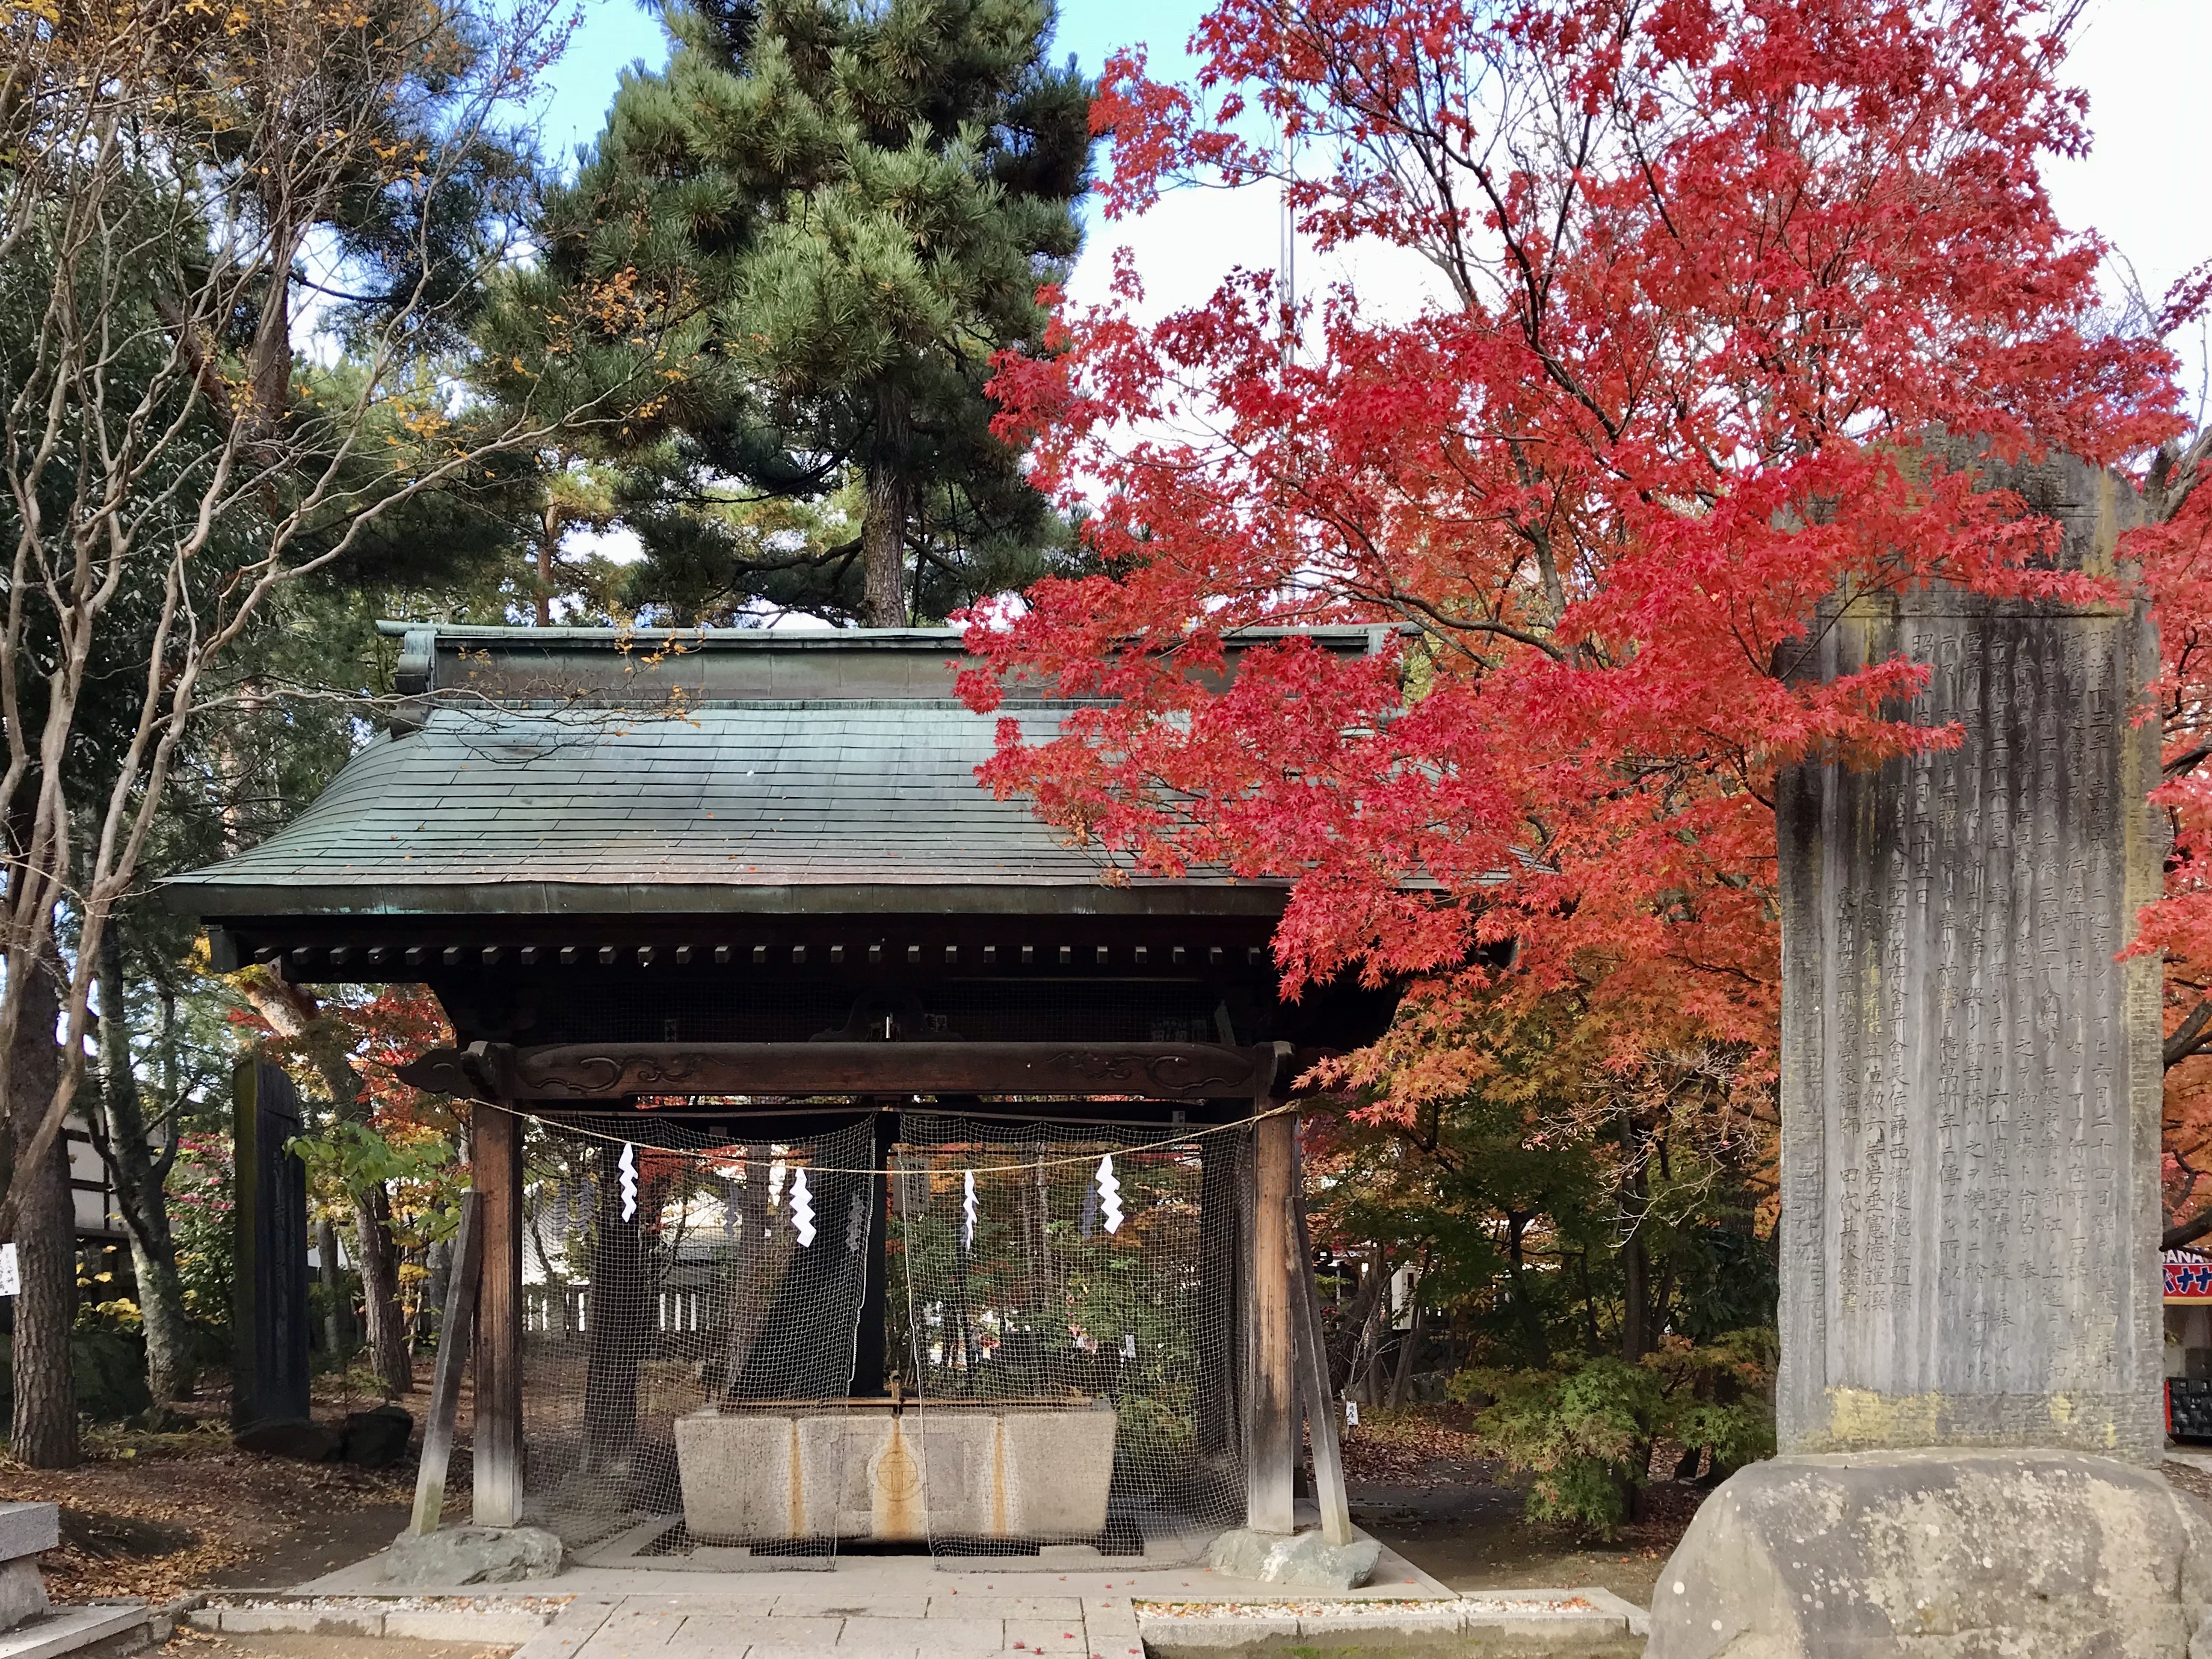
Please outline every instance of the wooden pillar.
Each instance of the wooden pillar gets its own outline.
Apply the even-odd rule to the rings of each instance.
[[[429,1408],[425,1425],[416,1496],[408,1530],[419,1536],[436,1531],[442,1511],[461,1372],[467,1360],[479,1288],[482,1236],[480,1194],[473,1190],[464,1194],[451,1259],[451,1276],[444,1310]]]
[[[520,1523],[523,1476],[520,1359],[522,1328],[521,1119],[508,1110],[486,1107],[475,1114],[473,1184],[480,1200],[483,1232],[476,1370],[476,1409],[473,1448],[475,1524],[501,1527]]]
[[[1315,1471],[1315,1491],[1325,1541],[1334,1547],[1350,1545],[1353,1538],[1333,1396],[1321,1307],[1313,1271],[1313,1251],[1305,1204],[1302,1149],[1294,1136],[1291,1208],[1291,1306],[1297,1346],[1300,1397]]]
[[[1262,1119],[1254,1128],[1249,1333],[1253,1346],[1247,1369],[1247,1526],[1255,1531],[1287,1534],[1293,1530],[1293,1482],[1298,1462],[1297,1414],[1289,1265],[1296,1164],[1295,1117],[1286,1113]]]

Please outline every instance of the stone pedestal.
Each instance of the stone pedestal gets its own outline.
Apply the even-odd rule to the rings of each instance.
[[[739,1407],[702,1411],[677,1419],[674,1428],[687,1530],[694,1540],[742,1542],[832,1538],[925,1541],[932,1537],[1047,1540],[1091,1540],[1105,1528],[1116,1419],[1103,1401],[1085,1407],[934,1404],[896,1412],[886,1401],[855,1401],[848,1406]]]
[[[58,1505],[48,1502],[0,1504],[0,1631],[13,1629],[46,1613],[50,1606],[36,1559],[39,1554],[58,1545]]]
[[[1787,669],[1826,679],[1899,654],[1930,666],[1911,718],[1960,730],[1958,746],[1867,769],[1804,766],[1781,778],[1778,805],[1784,940],[1780,1442],[1785,1452],[1959,1445],[2069,1447],[2146,1463],[2161,1446],[2158,1164],[2160,1106],[2160,971],[2154,959],[2117,960],[2161,883],[2162,832],[2143,795],[2158,780],[2157,726],[2133,722],[2156,665],[2155,641],[2142,604],[2072,609],[1941,592],[1859,597],[1833,608]],[[2002,473],[2002,480],[2064,527],[2064,562],[2103,574],[2132,503],[2120,483],[2071,461]]]
[[[2109,1656],[2111,1659],[2176,1659],[2212,1652],[2212,1632],[2198,1639],[2212,1606],[2212,1526],[2158,1475],[2107,1459],[2067,1452],[1956,1451],[1781,1457],[1735,1474],[1704,1505],[1656,1588],[1646,1659],[1983,1659],[1990,1655]]]

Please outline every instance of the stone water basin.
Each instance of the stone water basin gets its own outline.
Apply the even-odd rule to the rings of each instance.
[[[928,1403],[872,1399],[842,1403],[775,1401],[710,1407],[676,1419],[674,1433],[687,1532],[696,1540],[738,1543],[826,1538],[924,1541],[932,1536],[1041,1541],[1085,1540],[1103,1531],[1113,1467],[1116,1418],[1105,1400]]]

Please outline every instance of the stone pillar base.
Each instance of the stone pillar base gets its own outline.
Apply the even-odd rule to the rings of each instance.
[[[2156,1474],[2095,1455],[2060,1451],[1961,1449],[1784,1456],[1739,1471],[1708,1498],[1664,1570],[1654,1595],[1647,1659],[1976,1659],[1991,1654],[2109,1656],[2111,1659],[2212,1659],[2212,1523]]]
[[[0,1504],[0,1631],[11,1630],[47,1612],[49,1604],[38,1565],[38,1553],[56,1547],[59,1541],[58,1506],[52,1502]]]

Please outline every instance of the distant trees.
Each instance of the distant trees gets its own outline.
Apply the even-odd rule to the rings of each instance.
[[[1048,310],[1039,292],[1065,276],[1081,241],[1075,206],[1089,179],[1090,87],[1073,67],[1049,67],[1050,0],[732,0],[667,10],[675,52],[665,73],[626,76],[595,152],[572,186],[551,193],[544,232],[549,282],[621,295],[610,329],[652,316],[672,329],[658,397],[599,447],[622,466],[616,506],[647,548],[627,597],[677,623],[727,622],[754,606],[894,627],[1024,584],[1066,540],[1056,516],[1023,477],[1017,449],[993,434],[987,386],[998,353],[1042,353]]]
[[[15,1455],[36,1466],[75,1457],[66,1343],[76,1293],[60,1128],[84,1085],[105,929],[134,888],[201,721],[230,704],[267,700],[268,690],[228,676],[301,585],[342,570],[403,569],[426,539],[387,532],[437,490],[466,489],[498,457],[581,428],[618,399],[635,361],[601,353],[588,386],[561,352],[561,318],[542,317],[538,358],[514,357],[532,389],[497,410],[455,391],[483,299],[507,270],[535,179],[528,153],[501,121],[556,40],[544,3],[496,15],[468,0],[207,6],[167,0],[113,10],[60,1],[13,9],[3,25],[11,63],[0,102],[0,527],[8,548],[0,639],[1,803],[9,862],[0,929],[6,972],[0,1023],[11,1176],[0,1205],[0,1235],[17,1241],[26,1286],[14,1330]],[[330,349],[301,351],[311,331]]]

